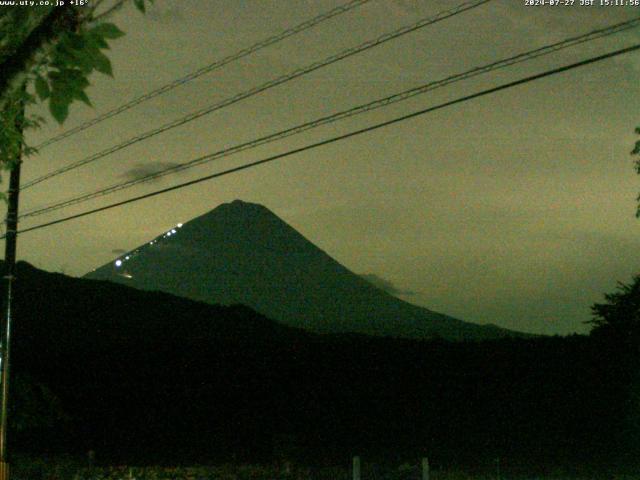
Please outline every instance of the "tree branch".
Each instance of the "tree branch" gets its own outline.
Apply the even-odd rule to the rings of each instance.
[[[116,0],[115,4],[103,12],[93,17],[92,22],[97,22],[101,21],[110,16],[122,7],[128,0]]]
[[[28,37],[16,48],[14,53],[4,60],[0,65],[0,108],[4,107],[7,101],[22,85],[32,67],[37,63],[39,56],[62,32],[77,29],[78,11],[73,7],[55,7],[46,16],[42,17],[40,23],[33,29]]]
[[[50,6],[41,8],[20,10],[21,9],[10,9],[0,17],[0,62],[4,62],[9,56],[13,55],[32,33],[36,28],[40,26],[45,19],[50,14],[54,7]]]

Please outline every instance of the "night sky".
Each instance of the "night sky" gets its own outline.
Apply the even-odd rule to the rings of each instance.
[[[631,155],[638,118],[640,54],[634,53],[485,97],[247,171],[64,224],[24,234],[19,240],[19,257],[45,269],[79,276],[168,229],[236,198],[265,205],[325,251],[356,273],[374,275],[403,299],[468,321],[545,334],[586,333],[591,305],[639,270],[640,240],[635,199],[640,187]],[[497,0],[405,36],[197,120],[23,192],[20,209],[27,210],[171,165],[356,105],[562,39],[638,16],[640,8],[566,6],[525,6],[524,0]],[[128,35],[111,43],[115,79],[95,74],[89,93],[94,109],[75,103],[63,128],[50,119],[42,130],[28,134],[33,145],[211,62],[345,2],[321,0],[157,0],[146,16],[126,7],[112,19]],[[376,0],[197,80],[47,148],[23,164],[23,182],[324,57],[458,4],[453,1]],[[23,222],[27,227],[294,148],[528,75],[637,43],[639,28],[454,85],[366,114],[103,198]]]

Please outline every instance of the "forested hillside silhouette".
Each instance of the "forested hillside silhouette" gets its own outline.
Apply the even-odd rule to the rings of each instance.
[[[83,454],[95,449],[98,462],[157,463],[273,462],[286,457],[301,463],[346,463],[354,453],[372,460],[398,462],[428,455],[434,466],[488,466],[500,457],[506,468],[607,468],[634,464],[638,459],[637,426],[630,407],[637,384],[632,365],[632,344],[621,348],[618,336],[604,335],[507,339],[480,342],[418,341],[349,334],[318,335],[282,326],[243,306],[217,307],[160,293],[144,292],[102,281],[83,280],[45,272],[20,263],[14,338],[14,372],[48,388],[63,412],[58,421],[12,431],[12,440],[18,451]],[[25,406],[18,393],[12,397],[16,411]]]

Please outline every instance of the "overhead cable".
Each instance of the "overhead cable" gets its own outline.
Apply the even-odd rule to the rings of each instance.
[[[511,88],[544,78],[635,51],[640,50],[640,43],[632,46],[614,51],[578,62],[553,69],[471,94],[443,103],[404,115],[373,125],[278,154],[196,179],[110,204],[20,230],[18,233],[24,233],[48,227],[93,214],[136,202],[207,181],[251,168],[300,153],[373,131],[448,107]]]
[[[124,182],[116,183],[98,190],[69,198],[50,205],[38,208],[25,212],[20,218],[37,216],[113,193],[203,164],[313,129],[331,123],[393,104],[442,87],[483,74],[537,58],[567,48],[636,27],[640,26],[640,17],[629,21],[617,24],[531,50],[453,75],[370,102],[283,130],[206,155]]]
[[[24,184],[22,190],[27,189],[42,182],[90,163],[159,134],[180,126],[206,115],[285,83],[354,55],[378,46],[386,42],[459,14],[487,3],[492,0],[475,0],[470,2],[466,2],[454,8],[447,10],[371,40],[345,50],[321,60],[300,68],[255,87],[168,123],[164,125],[128,139],[118,144],[41,176]]]
[[[39,150],[100,123],[105,120],[124,112],[142,103],[161,95],[204,75],[290,37],[314,27],[323,22],[367,3],[372,0],[353,0],[324,13],[319,15],[243,49],[198,69],[180,78],[174,80],[158,88],[133,99],[126,103],[99,115],[92,119],[47,140],[34,147]]]

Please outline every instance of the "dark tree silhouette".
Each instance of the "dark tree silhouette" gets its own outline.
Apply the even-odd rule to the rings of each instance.
[[[640,275],[636,275],[630,284],[626,284],[619,282],[617,291],[613,293],[605,294],[606,303],[597,303],[592,306],[592,310],[594,317],[589,323],[593,325],[593,333],[609,333],[614,334],[619,337],[624,338],[632,344],[640,345]]]
[[[630,152],[632,156],[636,156],[636,159],[634,163],[636,173],[640,175],[640,140],[637,140],[634,145],[634,149]],[[640,193],[637,198],[638,204],[636,211],[636,217],[640,219]],[[636,127],[634,132],[640,136],[640,127]]]
[[[637,463],[640,452],[640,275],[636,275],[630,284],[619,283],[617,292],[605,294],[606,303],[592,305],[594,317],[590,323],[594,325],[592,335],[595,339],[610,372],[612,386],[618,384],[619,388],[615,390],[621,396],[618,403],[621,423],[618,428],[617,440],[619,446],[620,460],[628,464]]]

